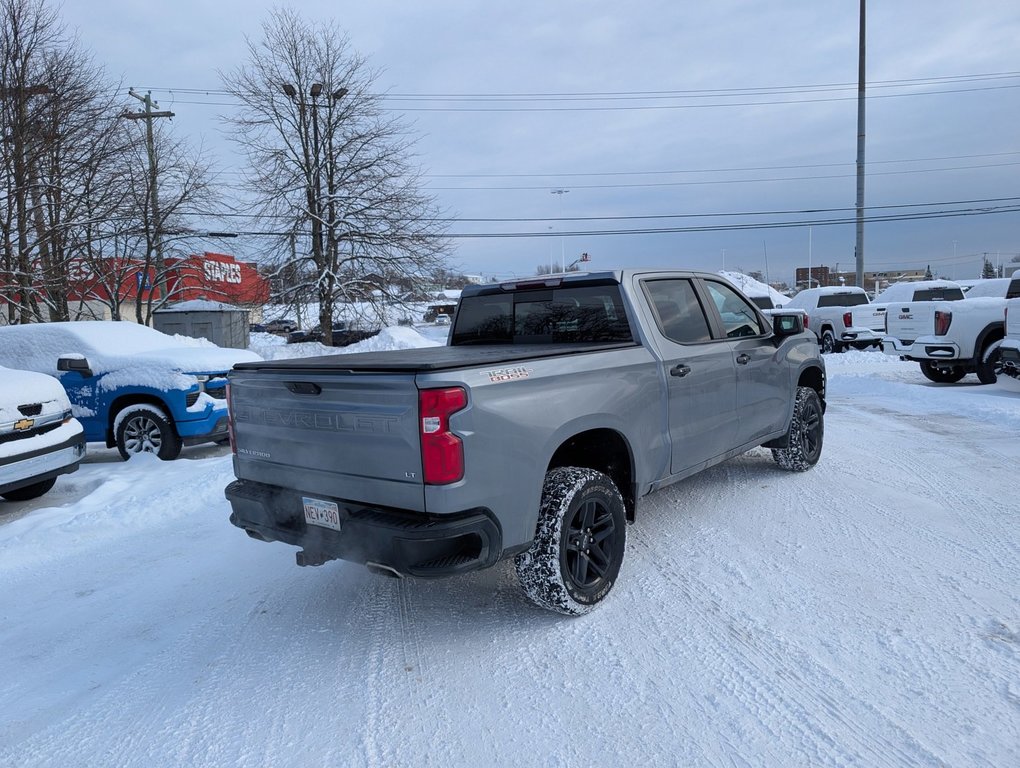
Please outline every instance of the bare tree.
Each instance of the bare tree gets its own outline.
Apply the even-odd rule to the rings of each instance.
[[[264,38],[258,42],[248,41],[248,63],[223,76],[226,89],[244,105],[238,114],[227,119],[249,160],[248,186],[261,215],[292,222],[282,230],[273,255],[277,273],[315,282],[287,286],[295,294],[314,287],[319,303],[319,323],[329,344],[335,304],[355,302],[381,303],[398,299],[394,286],[409,280],[423,281],[445,262],[448,245],[433,197],[422,192],[420,171],[412,165],[413,143],[398,120],[385,118],[372,88],[377,76],[351,46],[334,22],[312,26],[292,10],[274,10],[263,25]]]
[[[61,33],[55,13],[46,8],[42,0],[0,0],[0,137],[5,215],[2,220],[3,258],[0,285],[8,306],[8,322],[28,322],[39,318],[38,291],[33,278],[35,250],[31,195],[33,169],[38,162],[39,138],[33,128],[38,119],[39,102],[52,93],[44,65],[47,52],[61,45]]]

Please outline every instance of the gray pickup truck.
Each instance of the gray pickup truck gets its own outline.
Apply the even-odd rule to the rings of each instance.
[[[236,480],[226,488],[233,523],[255,539],[297,544],[299,566],[342,558],[394,576],[441,576],[487,567],[512,556],[523,592],[539,606],[572,615],[585,613],[609,594],[623,561],[626,528],[646,495],[757,446],[767,446],[781,468],[800,472],[816,464],[822,448],[826,374],[814,335],[804,332],[802,313],[777,311],[768,319],[725,278],[696,272],[627,270],[554,276],[464,289],[446,346],[239,364],[230,373],[229,399]]]

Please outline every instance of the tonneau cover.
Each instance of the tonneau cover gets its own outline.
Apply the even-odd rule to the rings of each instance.
[[[235,366],[234,370],[319,371],[385,372],[436,371],[515,362],[530,359],[604,351],[610,349],[640,346],[635,342],[571,344],[480,345],[445,346],[331,355],[316,357],[244,363]]]

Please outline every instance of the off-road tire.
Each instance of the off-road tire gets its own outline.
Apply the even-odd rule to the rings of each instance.
[[[618,576],[625,550],[626,513],[623,500],[613,481],[605,474],[586,468],[564,467],[551,470],[546,474],[535,540],[530,548],[515,558],[517,576],[525,595],[539,607],[569,615],[582,615],[590,611],[608,595]]]
[[[820,398],[815,390],[809,387],[800,386],[797,390],[795,405],[788,436],[789,440],[788,447],[772,449],[774,459],[781,468],[788,471],[804,471],[815,465],[820,458],[824,435],[824,416]]]
[[[50,478],[30,485],[0,493],[0,496],[10,501],[25,501],[37,498],[48,492],[55,484],[57,478]]]
[[[940,369],[932,361],[921,361],[920,367],[922,374],[931,381],[937,383],[956,383],[965,377],[966,372],[961,366],[954,366],[947,371]]]
[[[146,404],[131,405],[120,412],[116,419],[117,426],[115,437],[118,450],[124,461],[140,453],[152,453],[162,460],[172,460],[177,458],[181,452],[182,442],[168,416],[156,406]]]

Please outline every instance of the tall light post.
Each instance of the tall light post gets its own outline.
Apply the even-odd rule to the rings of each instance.
[[[565,273],[565,263],[564,240],[562,233],[562,196],[570,192],[569,189],[558,188],[558,189],[551,190],[551,194],[557,195],[559,199],[558,216],[560,218],[561,230],[561,271]]]

